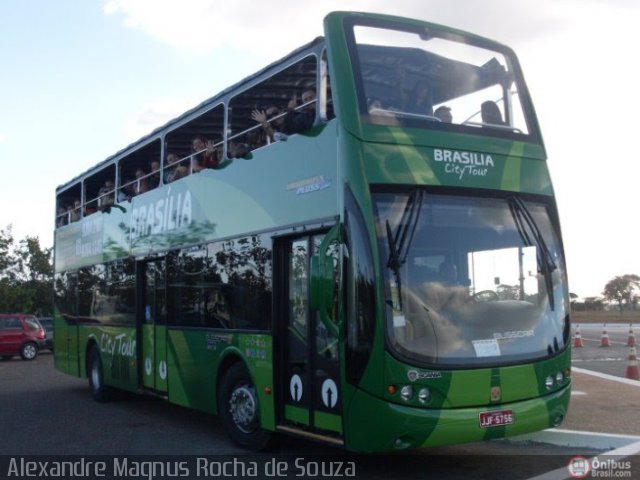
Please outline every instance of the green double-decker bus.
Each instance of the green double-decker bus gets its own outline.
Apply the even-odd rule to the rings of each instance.
[[[105,402],[118,389],[161,396],[176,404],[219,415],[231,439],[246,448],[260,450],[277,433],[295,435],[362,452],[388,451],[499,438],[558,426],[566,416],[570,395],[570,327],[567,279],[557,210],[539,126],[517,59],[508,47],[475,35],[417,20],[365,13],[333,12],[324,19],[325,34],[145,136],[57,189],[55,244],[55,365],[60,371],[87,379],[94,398]]]

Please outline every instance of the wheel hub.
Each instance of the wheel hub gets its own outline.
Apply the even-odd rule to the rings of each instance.
[[[100,373],[98,367],[94,361],[94,364],[92,365],[91,374],[92,385],[94,389],[98,388],[100,384]]]
[[[31,359],[35,357],[36,351],[35,347],[32,345],[26,345],[24,348],[24,353],[26,358]]]
[[[257,417],[257,403],[253,389],[247,386],[238,386],[233,392],[229,400],[230,413],[236,426],[245,433],[252,433],[255,429],[254,423]]]

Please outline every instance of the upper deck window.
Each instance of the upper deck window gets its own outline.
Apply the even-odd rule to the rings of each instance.
[[[351,50],[359,92],[359,106],[363,122],[375,124],[450,130],[501,136],[519,136],[531,134],[531,123],[523,106],[523,92],[507,49],[503,52],[494,47],[476,45],[477,40],[448,32],[423,28],[376,24],[375,26],[354,25]]]

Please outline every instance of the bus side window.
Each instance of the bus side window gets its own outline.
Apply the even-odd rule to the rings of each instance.
[[[129,201],[134,197],[153,189],[159,186],[160,180],[159,168],[160,168],[159,160],[161,156],[161,140],[157,139],[120,159],[118,163],[118,181],[116,201],[119,203]]]
[[[251,152],[283,139],[290,134],[301,133],[315,124],[317,64],[316,55],[309,55],[283,70],[279,71],[239,94],[230,100],[228,112],[229,136],[228,134],[227,154],[229,158],[245,157]],[[299,123],[300,128],[292,128],[293,123]]]
[[[172,182],[207,169],[214,169],[221,166],[225,109],[223,104],[218,104],[194,119],[170,132],[165,136],[166,146],[164,153],[162,179],[165,184]]]

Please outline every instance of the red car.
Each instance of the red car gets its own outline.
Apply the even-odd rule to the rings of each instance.
[[[37,357],[39,349],[44,346],[46,336],[45,331],[35,316],[24,314],[0,314],[0,357],[5,360],[19,354],[23,360],[32,360]]]

